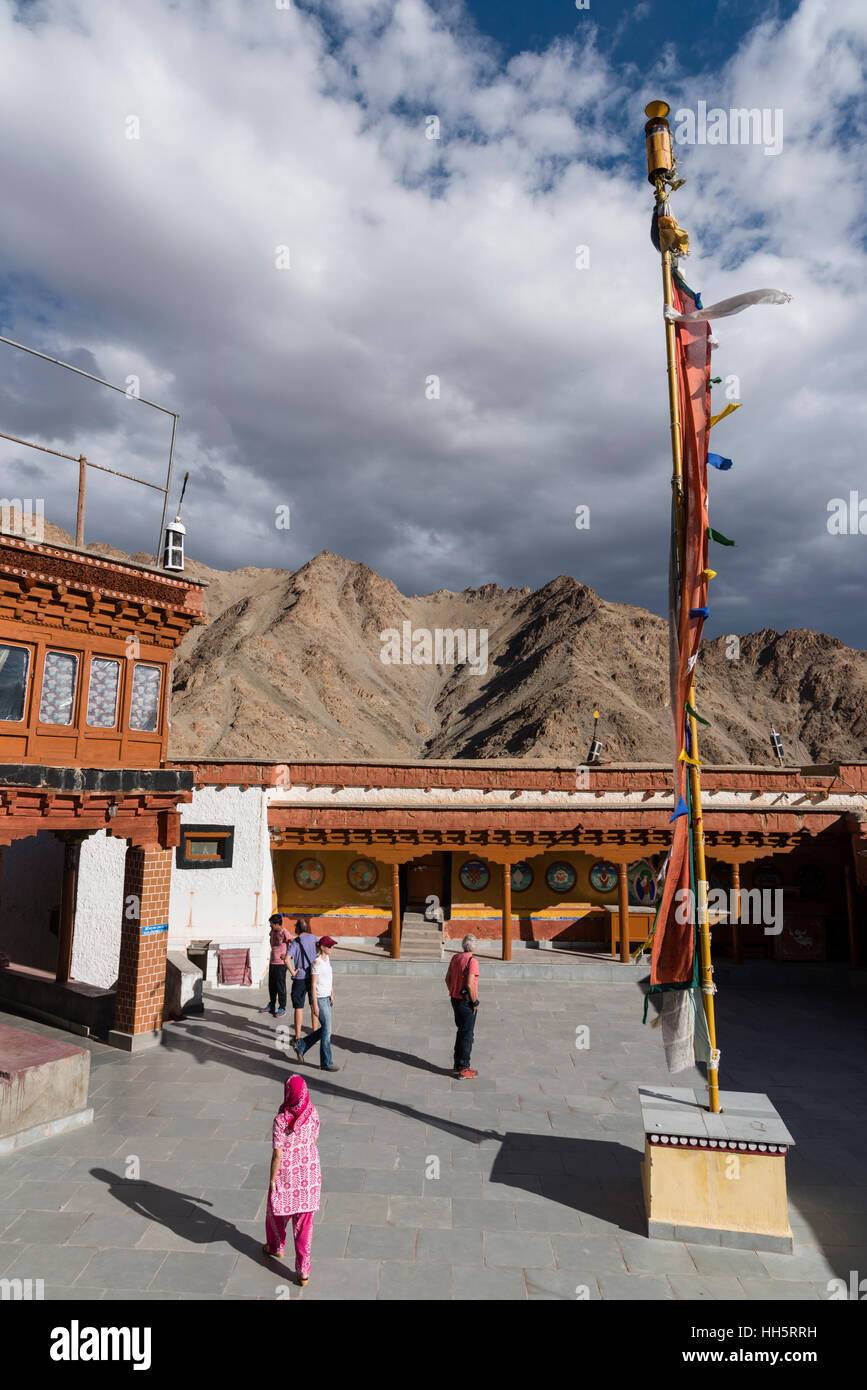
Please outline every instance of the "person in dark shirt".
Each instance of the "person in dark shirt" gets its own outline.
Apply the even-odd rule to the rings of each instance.
[[[311,974],[312,966],[316,959],[318,947],[318,938],[310,932],[308,923],[303,919],[298,919],[295,923],[295,935],[289,948],[289,955],[293,968],[293,980],[291,992],[291,999],[294,1011],[295,1041],[300,1041],[305,1003],[311,996]]]

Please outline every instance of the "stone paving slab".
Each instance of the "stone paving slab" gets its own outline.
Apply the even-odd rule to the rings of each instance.
[[[799,1146],[788,1161],[794,1256],[647,1239],[639,1177],[644,1136],[636,1086],[670,1087],[657,1030],[641,1027],[640,970],[604,983],[558,977],[528,988],[517,979],[484,978],[474,1055],[478,1082],[456,1082],[450,1074],[453,1026],[439,977],[335,974],[338,1073],[302,1068],[320,1116],[324,1199],[314,1225],[313,1278],[303,1291],[294,1280],[293,1261],[269,1261],[262,1253],[271,1120],[293,1062],[273,1021],[260,1013],[262,991],[206,993],[206,1014],[165,1028],[164,1045],[145,1054],[121,1054],[90,1039],[94,1125],[0,1160],[0,1277],[44,1278],[50,1299],[541,1300],[811,1301],[828,1297],[828,1281],[867,1267],[867,1178],[863,1158],[867,1081],[856,992],[764,989],[758,975],[742,997],[732,988],[724,1008],[724,1087],[767,1093]],[[574,1048],[577,1023],[590,1027],[590,1049]],[[680,1087],[701,1087],[697,1070],[673,1078]],[[43,1024],[26,1024],[38,1033],[65,1038]],[[798,1084],[792,1083],[792,1053],[798,1055]],[[817,1042],[805,1057],[804,1036]]]

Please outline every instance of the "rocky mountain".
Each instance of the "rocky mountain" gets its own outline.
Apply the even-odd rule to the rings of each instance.
[[[537,590],[496,587],[405,596],[393,583],[362,564],[323,551],[295,572],[249,567],[225,573],[188,560],[189,577],[206,580],[206,625],[187,634],[175,661],[170,754],[175,757],[281,760],[295,758],[531,758],[580,763],[587,751],[594,707],[599,710],[604,760],[669,762],[671,754],[666,622],[640,607],[609,603],[571,577],[562,575]],[[702,758],[715,763],[770,763],[770,727],[779,730],[790,762],[867,758],[867,653],[852,650],[833,637],[810,631],[763,631],[705,642],[699,667],[700,711],[712,724],[702,734]],[[468,634],[470,663],[448,664],[448,632]],[[67,545],[70,537],[51,527],[52,537]],[[92,550],[124,558],[108,546]],[[435,649],[437,631],[445,647]]]

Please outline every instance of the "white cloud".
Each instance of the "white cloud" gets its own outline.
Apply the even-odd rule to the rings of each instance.
[[[98,1],[19,7],[0,4],[0,111],[9,139],[0,152],[4,197],[5,333],[56,351],[89,348],[102,375],[142,374],[142,392],[181,412],[176,466],[193,470],[185,506],[190,553],[216,564],[298,564],[322,546],[367,561],[410,591],[486,582],[539,583],[564,570],[613,599],[664,606],[669,470],[658,262],[648,240],[651,194],[643,176],[643,104],[654,96],[682,105],[782,107],[784,150],[771,159],[754,147],[683,147],[676,211],[694,238],[685,273],[708,300],[769,283],[794,293],[793,303],[720,324],[716,370],[740,375],[744,409],[720,427],[714,444],[736,460],[732,473],[711,479],[714,524],[739,542],[720,559],[719,623],[729,607],[756,627],[818,626],[864,644],[863,616],[847,597],[865,563],[858,543],[825,544],[826,499],[862,485],[863,305],[863,91],[857,60],[867,37],[863,5],[806,1],[790,21],[756,28],[721,73],[687,73],[671,57],[641,80],[612,66],[592,34],[501,63],[453,7],[446,22],[421,0],[339,0],[316,13],[222,0],[180,7],[156,0],[120,7]],[[158,479],[165,467],[165,443],[122,400],[117,409],[62,398],[71,434],[65,442],[51,368],[15,366],[15,402],[0,394],[0,421],[14,409],[63,448]],[[87,535],[148,549],[159,518],[158,499],[119,512],[109,483],[94,490]],[[75,469],[48,476],[47,514],[71,522]],[[292,504],[292,532],[275,530],[274,506]],[[591,530],[575,532],[575,504],[591,505]],[[441,139],[425,139],[425,116],[439,116]],[[291,269],[275,269],[276,247],[290,247]],[[429,375],[441,377],[441,399],[424,398]],[[590,268],[575,269],[575,246],[589,247]],[[141,139],[126,139],[128,116],[139,117]]]

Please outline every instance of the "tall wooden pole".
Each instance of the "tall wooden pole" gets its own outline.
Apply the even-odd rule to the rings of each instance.
[[[395,862],[392,866],[392,903],[393,909],[391,927],[391,958],[400,959],[400,931],[401,925],[400,902],[400,885],[399,878],[400,866]]]
[[[503,877],[503,887],[502,894],[503,898],[502,915],[502,959],[510,962],[512,958],[511,921],[511,865],[506,863],[502,865]]]
[[[84,547],[84,526],[87,458],[82,455],[79,459],[79,480],[76,525],[76,545],[79,549]]]
[[[707,910],[707,884],[700,781],[697,720],[688,714],[691,762],[688,767],[691,808],[691,821],[696,880],[695,887],[699,947],[701,988],[712,1055],[708,1070],[708,1098],[710,1111],[716,1114],[720,1110],[718,1072],[719,1058],[716,1039],[713,978]],[[682,607],[690,604],[685,582],[686,527],[676,334],[675,324],[665,318],[665,328],[672,463],[672,484]],[[666,119],[669,109],[666,103],[651,103],[645,111],[649,118],[645,128],[650,182],[654,182],[657,204],[666,204],[669,191],[677,187],[668,125]],[[671,253],[669,249],[661,249],[664,306],[674,308]],[[689,691],[689,704],[695,709],[695,680],[693,675]]]
[[[618,863],[618,911],[620,942],[620,962],[628,962],[630,957],[629,948],[630,941],[629,932],[629,901],[628,864],[624,861]]]

